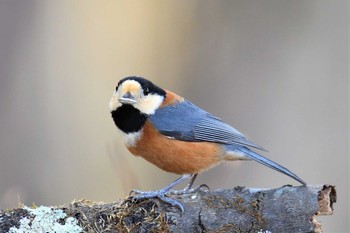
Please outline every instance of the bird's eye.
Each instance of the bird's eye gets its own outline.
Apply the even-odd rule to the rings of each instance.
[[[147,86],[145,89],[144,87],[143,93],[144,91],[144,95],[148,95],[149,93],[149,88]]]

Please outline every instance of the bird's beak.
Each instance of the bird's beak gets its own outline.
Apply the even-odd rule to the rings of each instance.
[[[134,96],[129,92],[127,92],[127,93],[123,95],[123,96],[118,99],[118,101],[122,104],[134,104],[138,101],[136,101]]]

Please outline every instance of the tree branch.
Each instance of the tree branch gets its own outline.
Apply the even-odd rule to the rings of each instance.
[[[263,189],[239,187],[232,189],[223,189],[212,191],[202,191],[189,195],[170,196],[182,202],[186,208],[184,214],[178,209],[162,202],[157,199],[151,199],[138,202],[133,202],[130,198],[112,203],[97,203],[85,200],[75,201],[68,205],[46,209],[46,211],[53,211],[62,210],[67,215],[58,217],[50,223],[43,220],[47,214],[51,219],[55,219],[50,212],[43,214],[38,210],[45,207],[33,208],[26,207],[0,212],[0,232],[15,232],[22,232],[17,229],[26,227],[31,229],[36,225],[57,225],[53,228],[57,232],[78,232],[82,230],[86,232],[294,232],[322,232],[320,223],[316,222],[316,216],[323,215],[331,215],[333,211],[333,205],[336,201],[336,194],[335,187],[330,185],[317,186],[297,187],[286,186],[275,189]],[[47,231],[47,226],[41,226],[40,230]],[[28,223],[25,227],[23,219],[27,219]],[[67,227],[72,230],[66,231]]]

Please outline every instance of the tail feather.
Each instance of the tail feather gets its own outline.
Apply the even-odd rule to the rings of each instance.
[[[295,174],[286,168],[262,156],[247,148],[243,147],[242,147],[238,149],[241,152],[246,156],[251,159],[256,161],[268,167],[286,175],[290,177],[304,185],[307,185],[305,181],[304,181]]]

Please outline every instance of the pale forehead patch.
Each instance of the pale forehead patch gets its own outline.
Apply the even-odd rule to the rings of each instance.
[[[137,93],[141,92],[141,87],[140,83],[134,80],[126,80],[118,87],[118,91],[122,94],[129,92],[134,94]]]
[[[111,112],[123,105],[119,102],[119,98],[125,94],[125,93],[130,92],[130,94],[134,96],[134,97],[137,102],[135,104],[131,104],[142,113],[150,115],[155,113],[155,112],[159,107],[162,103],[164,99],[164,97],[160,95],[151,93],[147,95],[144,95],[141,84],[138,82],[134,80],[127,80],[120,84],[116,92],[115,90],[109,104],[109,108]]]

